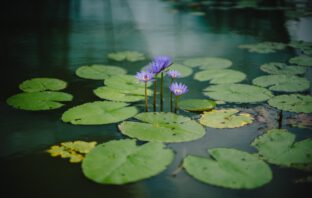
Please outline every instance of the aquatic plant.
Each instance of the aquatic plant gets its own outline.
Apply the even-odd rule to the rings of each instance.
[[[181,73],[176,70],[169,70],[167,73],[167,74],[171,79],[170,84],[172,84],[174,79],[179,78],[181,77]],[[172,92],[170,92],[170,110],[172,113],[172,101],[173,103],[172,99],[173,98],[172,96]]]
[[[148,103],[147,88],[147,84],[148,82],[153,80],[154,76],[154,74],[149,72],[143,71],[139,72],[136,75],[136,79],[140,81],[145,83],[145,104],[146,112],[148,112]]]
[[[187,86],[181,83],[177,83],[175,82],[171,84],[169,88],[172,93],[176,96],[175,101],[175,108],[174,112],[176,112],[178,108],[178,98],[182,95],[188,92],[189,91]]]

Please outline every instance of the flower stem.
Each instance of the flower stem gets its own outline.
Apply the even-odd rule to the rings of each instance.
[[[161,113],[163,110],[163,71],[161,74],[161,80],[160,84],[161,82],[160,89],[160,109]]]
[[[170,90],[170,112],[174,111],[173,110],[173,103],[172,105],[173,101],[172,102],[173,97],[172,99],[173,94]],[[170,84],[172,84],[173,80],[173,78],[171,78],[171,80]]]
[[[145,82],[145,104],[146,112],[148,112],[148,103],[147,90],[147,82]]]
[[[157,87],[157,75],[155,75],[154,86],[153,102],[153,109],[155,113],[156,110],[156,101]]]
[[[174,113],[177,113],[178,107],[178,100],[179,96],[176,96],[175,101],[175,106]]]

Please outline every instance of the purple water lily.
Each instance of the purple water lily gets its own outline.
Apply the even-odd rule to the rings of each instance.
[[[181,83],[177,83],[175,82],[171,84],[169,88],[170,88],[170,90],[175,96],[179,96],[183,94],[184,94],[189,91],[187,86]]]
[[[157,74],[161,72],[172,64],[171,58],[167,56],[158,56],[154,58],[148,69],[148,71],[157,75]]]
[[[135,76],[137,80],[141,81],[142,82],[148,82],[153,80],[155,75],[156,74],[146,71],[148,72],[144,71],[140,71],[142,72],[137,72],[136,76]]]
[[[167,75],[173,79],[178,78],[182,77],[181,76],[181,73],[176,70],[169,70],[167,73]]]

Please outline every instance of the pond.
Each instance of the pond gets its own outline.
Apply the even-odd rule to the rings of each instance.
[[[297,153],[293,150],[293,156],[301,155],[300,151],[304,151],[308,160],[307,170],[290,167],[286,158],[286,165],[281,162],[279,150],[261,151],[260,137],[264,137],[269,129],[282,128],[290,132],[282,131],[289,139],[299,141],[311,138],[311,113],[312,105],[310,97],[299,111],[296,106],[305,102],[300,101],[288,106],[275,105],[280,101],[266,102],[275,95],[291,94],[295,93],[311,97],[312,65],[311,56],[312,29],[311,2],[286,0],[258,1],[142,0],[82,0],[60,1],[48,0],[39,2],[31,1],[17,3],[13,1],[2,6],[1,18],[6,30],[1,32],[2,58],[0,133],[0,147],[2,186],[2,197],[83,197],[174,197],[287,197],[307,197],[312,192],[311,183],[311,143]],[[105,143],[115,140],[124,140],[133,137],[140,139],[137,143],[139,147],[145,145],[149,137],[137,137],[135,126],[130,126],[133,121],[139,121],[132,117],[136,114],[145,112],[144,100],[129,103],[129,106],[121,105],[121,111],[128,109],[129,116],[112,122],[90,125],[71,124],[70,119],[74,122],[79,122],[80,115],[89,112],[83,109],[75,113],[76,118],[64,118],[64,112],[76,106],[95,101],[106,101],[92,91],[103,86],[103,80],[86,79],[77,69],[83,66],[98,65],[117,66],[122,69],[112,71],[110,78],[126,73],[133,76],[149,64],[153,58],[161,55],[170,56],[174,64],[181,64],[188,69],[189,75],[176,81],[187,84],[189,91],[180,97],[180,103],[188,99],[216,99],[216,111],[194,112],[179,109],[177,114],[187,119],[180,123],[191,122],[182,127],[189,133],[194,133],[192,137],[185,135],[185,141],[173,139],[165,141],[165,152],[159,143],[151,143],[150,155],[159,157],[159,162],[164,168],[151,174],[156,176],[121,185],[99,184],[86,177],[82,170],[81,163],[69,163],[69,160],[51,156],[47,151],[51,146],[70,141],[81,141]],[[235,163],[236,150],[254,154],[259,152],[265,163],[257,158],[261,166],[255,172],[267,171],[272,177],[248,189],[229,188],[222,180],[219,184],[200,181],[192,176],[200,168],[188,167],[183,160],[188,156],[199,156],[210,159],[208,151],[217,151],[216,148],[232,148],[234,153],[230,161]],[[62,91],[71,94],[62,107],[45,111],[30,111],[17,109],[7,104],[9,97],[22,92],[19,87],[22,82],[29,79],[42,77],[60,79],[68,83],[59,82]],[[216,125],[211,114],[228,108],[236,109],[233,114],[244,116],[231,128],[226,123],[228,117]],[[142,53],[137,60],[116,60],[116,56],[107,54],[124,51],[134,51]],[[170,79],[164,78],[164,112],[170,112],[169,89]],[[155,126],[163,123],[153,120],[162,118],[150,117],[146,114],[138,114],[136,118],[148,120]],[[249,88],[244,86],[239,88],[232,83],[256,85],[258,89],[247,92]],[[303,54],[308,59],[304,62],[289,59]],[[281,74],[282,63],[295,66]],[[149,100],[149,111],[153,108],[152,85]],[[180,127],[175,118],[170,127]],[[233,92],[224,94],[217,91],[228,89]],[[114,94],[102,97],[109,97],[111,101],[118,96]],[[222,68],[210,68],[212,64],[220,64]],[[234,97],[240,90],[248,94]],[[115,86],[122,84],[121,79],[117,79]],[[286,103],[294,99],[286,98],[281,103]],[[275,77],[259,77],[274,73]],[[248,155],[246,159],[254,159],[256,155]],[[246,188],[253,182],[247,180]],[[134,175],[140,174],[140,166]],[[263,89],[265,99],[260,97]],[[106,108],[110,108],[112,103],[108,103]],[[191,124],[195,130],[189,130]],[[167,157],[167,163],[161,161]],[[24,85],[26,92],[29,85]],[[165,121],[171,122],[166,116]]]

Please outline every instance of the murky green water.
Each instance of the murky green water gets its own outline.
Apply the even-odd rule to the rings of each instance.
[[[240,44],[253,43],[261,41],[287,42],[291,40],[301,40],[312,41],[312,18],[307,16],[294,19],[289,17],[291,10],[217,9],[204,9],[197,7],[174,6],[173,3],[157,0],[74,0],[70,1],[43,1],[39,3],[10,3],[2,8],[2,18],[5,31],[1,33],[2,53],[1,91],[0,138],[1,176],[3,192],[1,197],[162,197],[288,197],[295,197],[299,194],[303,197],[309,197],[302,192],[311,193],[311,184],[295,184],[294,180],[306,175],[305,172],[271,166],[274,176],[273,180],[263,187],[253,190],[230,190],[200,183],[182,171],[175,176],[171,175],[187,154],[207,156],[207,149],[217,147],[230,147],[252,152],[256,151],[248,144],[257,136],[263,133],[263,126],[257,122],[242,128],[221,130],[208,128],[205,136],[197,141],[167,145],[176,151],[175,159],[168,169],[159,175],[143,181],[121,186],[111,186],[99,185],[90,181],[83,176],[79,164],[70,164],[65,160],[50,157],[45,151],[49,146],[66,141],[79,140],[104,142],[110,140],[123,138],[116,124],[97,126],[76,126],[64,123],[59,119],[66,109],[73,106],[98,99],[91,90],[103,84],[101,81],[83,80],[74,75],[74,71],[81,65],[100,63],[124,66],[132,75],[149,62],[143,61],[132,63],[124,62],[118,63],[107,59],[106,54],[113,51],[126,50],[138,50],[152,57],[163,54],[173,56],[175,63],[187,58],[203,56],[218,56],[230,59],[234,63],[232,68],[246,73],[248,77],[244,82],[249,84],[255,77],[265,74],[258,68],[261,64],[273,61],[285,61],[297,54],[293,48],[270,54],[257,54],[236,48]],[[5,98],[19,92],[18,83],[33,77],[56,77],[69,82],[68,92],[74,95],[74,100],[59,110],[36,112],[30,112],[13,109],[5,104]],[[185,98],[194,98],[203,97],[201,90],[209,83],[199,83],[190,77],[182,80],[192,88]],[[295,133],[298,139],[311,137],[311,131],[283,126]],[[191,11],[207,11],[203,17]],[[312,80],[311,68],[305,76]],[[271,1],[275,5],[283,1]]]

